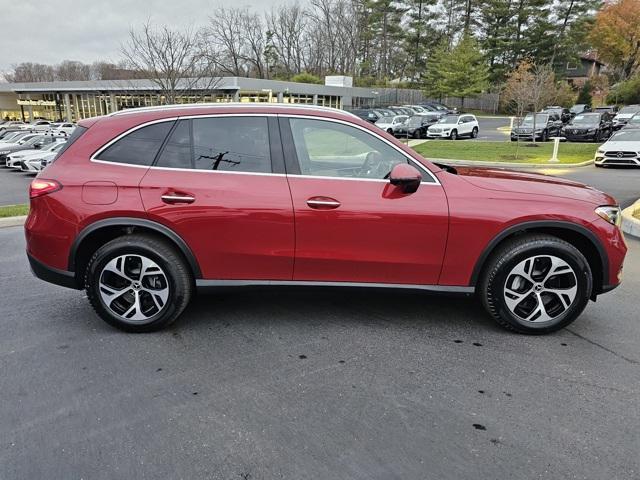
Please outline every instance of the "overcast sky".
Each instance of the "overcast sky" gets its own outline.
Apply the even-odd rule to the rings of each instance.
[[[235,6],[246,6],[260,12],[270,9],[272,5],[279,4],[281,0],[0,0],[0,71],[10,70],[12,65],[25,61],[53,64],[65,59],[76,60],[90,63],[96,60],[115,61],[119,60],[119,45],[126,38],[129,28],[143,23],[150,18],[153,23],[168,24],[176,27],[204,24],[216,5]]]

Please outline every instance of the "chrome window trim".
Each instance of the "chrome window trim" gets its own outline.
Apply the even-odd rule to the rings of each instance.
[[[114,143],[131,133],[141,128],[151,125],[164,122],[172,122],[182,119],[191,119],[225,117],[269,117],[302,118],[314,120],[327,121],[353,127],[371,135],[387,144],[406,158],[421,171],[426,172],[434,181],[422,181],[420,185],[428,185],[441,186],[440,182],[430,170],[391,142],[378,134],[361,126],[343,120],[311,115],[266,113],[217,113],[219,114],[189,115],[163,118],[149,121],[132,127],[114,138],[98,149],[90,158],[90,162],[128,167],[149,169],[194,172],[204,172],[212,174],[224,174],[290,177],[301,178],[377,182],[388,183],[388,179],[374,179],[350,177],[338,177],[305,175],[257,172],[241,172],[214,170],[206,170],[151,166],[122,163],[101,160],[97,157]]]

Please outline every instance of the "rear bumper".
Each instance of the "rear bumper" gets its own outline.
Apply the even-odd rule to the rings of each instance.
[[[57,269],[46,265],[41,262],[28,253],[27,254],[32,273],[39,279],[61,286],[74,289],[81,289],[76,279],[74,272],[71,272]]]

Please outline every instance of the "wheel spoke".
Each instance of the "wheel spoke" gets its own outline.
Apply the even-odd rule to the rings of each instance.
[[[113,259],[107,263],[103,269],[103,272],[108,271],[120,277],[129,281],[133,281],[133,279],[129,277],[126,273],[124,269],[124,265],[126,261],[126,256],[121,256]]]
[[[533,309],[532,313],[525,318],[526,321],[535,322],[542,322],[547,321],[553,319],[548,314],[546,310],[540,294],[536,292],[535,294],[537,302],[537,306]]]

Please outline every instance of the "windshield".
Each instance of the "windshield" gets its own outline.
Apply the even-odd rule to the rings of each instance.
[[[629,119],[628,125],[633,125],[640,124],[640,115],[635,114],[630,120]]]
[[[621,131],[614,134],[608,141],[640,141],[640,130],[629,130],[627,131]]]
[[[640,111],[640,105],[630,105],[632,106],[627,106],[622,108],[618,113],[621,114],[626,114],[635,113],[639,111]]]
[[[548,120],[549,116],[546,114],[536,114],[535,117],[535,121],[536,125],[541,124],[546,124]],[[530,125],[532,126],[534,122],[534,116],[531,114],[527,114],[523,120],[521,124],[522,125]]]
[[[575,117],[571,122],[572,125],[595,125],[599,124],[600,120],[600,114],[580,114]]]
[[[413,116],[407,121],[408,125],[415,126],[420,126],[422,123],[423,116]]]
[[[570,108],[570,112],[572,113],[576,113],[580,112],[584,110],[585,105],[581,104],[577,104]]]
[[[456,124],[458,123],[458,119],[459,117],[455,115],[445,115],[445,116],[441,118],[438,122],[438,123],[445,124]]]
[[[44,138],[39,136],[35,136],[27,140],[22,144],[24,145],[31,146],[37,143],[43,139]]]

